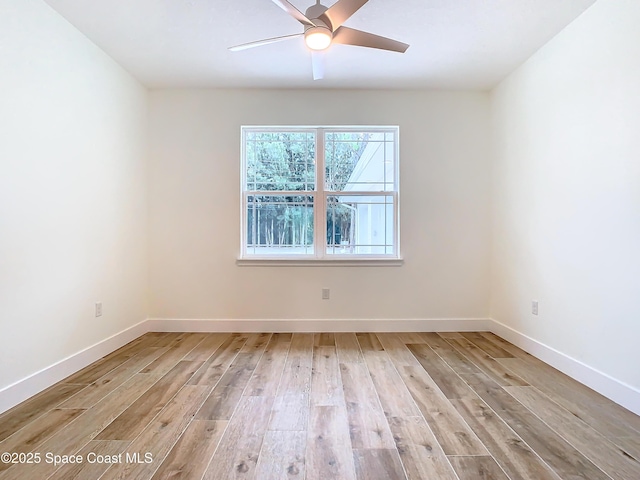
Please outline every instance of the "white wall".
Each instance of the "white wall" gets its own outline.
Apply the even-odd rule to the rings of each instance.
[[[640,388],[640,170],[640,4],[637,0],[600,0],[504,81],[492,94],[495,157],[493,203],[492,318],[635,388]],[[539,316],[531,315],[530,300],[539,299]]]
[[[151,92],[150,262],[151,318],[256,319],[383,318],[486,318],[489,310],[489,177],[488,152],[489,96],[484,93],[445,93],[328,90],[307,91],[295,90],[164,90]],[[405,264],[400,267],[251,267],[235,265],[240,246],[239,225],[240,126],[245,125],[347,124],[400,125],[402,248]],[[331,301],[320,300],[322,287],[331,288]]]
[[[0,0],[0,389],[147,318],[147,255],[146,150],[147,92],[106,55],[40,0]],[[104,317],[94,319],[94,304],[97,300],[104,303]]]
[[[40,0],[0,0],[0,343],[0,389],[147,318],[277,319],[350,318],[492,318],[633,387],[640,388],[638,340],[640,336],[640,93],[640,4],[635,0],[600,0],[488,95],[479,93],[318,90],[161,90],[149,94],[121,68]],[[239,247],[239,186],[240,126],[246,124],[398,124],[401,130],[402,267],[238,267],[235,263]],[[151,163],[147,169],[147,107],[151,110]],[[95,301],[104,301],[104,317],[93,318]],[[530,315],[530,300],[540,300],[540,315]],[[330,302],[319,299],[323,287],[333,289]],[[487,154],[492,136],[494,159]]]

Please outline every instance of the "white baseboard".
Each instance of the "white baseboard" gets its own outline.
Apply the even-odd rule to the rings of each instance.
[[[63,379],[147,332],[278,332],[407,332],[490,331],[509,341],[561,371],[640,416],[640,391],[561,352],[494,320],[481,319],[370,319],[243,319],[231,320],[209,319],[150,319],[139,323],[0,390],[0,414]]]
[[[148,332],[148,322],[145,320],[110,337],[78,352],[22,379],[0,390],[0,413],[7,410],[60,381],[142,335]]]
[[[553,367],[638,415],[640,415],[640,390],[563,353],[495,320],[491,320],[489,327],[490,331],[519,347]]]
[[[491,322],[487,319],[235,319],[231,320],[211,319],[149,319],[148,331],[165,332],[439,332],[462,331],[487,331]]]

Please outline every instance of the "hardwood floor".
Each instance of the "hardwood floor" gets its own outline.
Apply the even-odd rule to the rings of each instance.
[[[640,479],[640,418],[491,333],[387,333],[257,334],[148,333],[0,416],[0,452],[11,452],[16,463],[0,462],[0,480],[13,479],[154,479],[341,479],[442,479],[451,480]]]

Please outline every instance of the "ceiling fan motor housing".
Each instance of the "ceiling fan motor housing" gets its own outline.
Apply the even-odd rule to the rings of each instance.
[[[230,47],[231,51],[237,51],[303,37],[307,47],[312,53],[313,76],[314,80],[323,78],[323,65],[321,52],[329,48],[332,43],[372,48],[389,51],[404,53],[410,45],[367,32],[343,26],[344,23],[369,0],[336,0],[329,9],[321,4],[321,0],[316,0],[314,5],[310,6],[304,14],[287,0],[271,0],[279,7],[304,26],[304,33],[288,35],[261,40]]]
[[[330,27],[323,20],[313,17],[311,19],[316,26],[306,25],[304,35],[307,46],[313,50],[324,50],[330,45],[333,37],[333,33]],[[325,8],[320,5],[313,6],[307,12],[315,7],[319,6]]]
[[[307,9],[305,13],[306,17],[311,19],[317,26],[319,22],[326,26],[331,30],[333,30],[332,25],[327,25],[326,21],[319,20],[320,16],[327,10],[327,7],[318,3],[317,3]]]

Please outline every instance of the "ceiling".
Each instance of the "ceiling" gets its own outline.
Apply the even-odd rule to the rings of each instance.
[[[394,88],[489,89],[494,86],[591,5],[594,0],[371,0],[346,21],[346,26],[393,38],[412,46],[403,54],[351,46],[333,45],[325,54],[325,79],[312,81],[310,55],[301,38],[237,52],[230,52],[227,47],[260,39],[302,32],[304,27],[269,0],[44,0],[52,7],[144,84],[149,87],[257,87],[280,88]],[[303,13],[315,0],[290,0]],[[333,4],[334,0],[324,0],[326,7]]]

